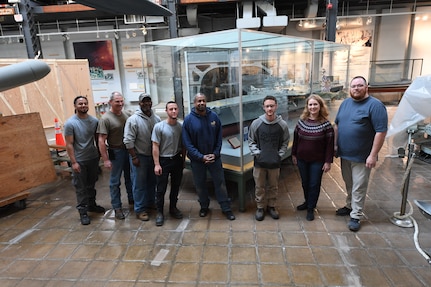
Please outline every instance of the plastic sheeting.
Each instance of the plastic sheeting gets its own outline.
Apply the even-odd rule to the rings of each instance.
[[[390,141],[390,145],[395,149],[402,147],[406,147],[408,139],[407,129],[410,127],[415,125],[429,117],[431,117],[431,75],[425,75],[415,79],[405,92],[401,100],[390,124],[386,138]]]

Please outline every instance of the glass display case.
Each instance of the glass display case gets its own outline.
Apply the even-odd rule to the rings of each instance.
[[[232,170],[242,173],[252,169],[253,161],[247,142],[248,125],[263,113],[262,101],[266,95],[274,95],[278,101],[278,112],[288,123],[291,134],[304,105],[304,100],[310,93],[317,93],[329,99],[345,92],[348,82],[349,46],[330,42],[241,29],[236,29],[187,37],[141,43],[144,76],[147,92],[152,96],[154,109],[161,117],[165,117],[165,103],[170,100],[177,100],[181,109],[182,117],[186,116],[193,106],[193,99],[196,93],[201,92],[207,96],[207,106],[219,115],[223,125],[223,136],[222,159],[225,170]]]

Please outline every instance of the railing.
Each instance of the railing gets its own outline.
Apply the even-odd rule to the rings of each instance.
[[[398,60],[388,60],[370,61],[370,67],[369,82],[370,86],[402,85],[410,84],[415,78],[421,75],[423,63],[423,59],[402,59]]]

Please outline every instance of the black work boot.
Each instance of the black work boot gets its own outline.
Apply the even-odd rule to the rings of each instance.
[[[178,219],[182,219],[183,217],[183,215],[181,211],[175,206],[170,206],[169,213],[172,217]]]
[[[307,209],[307,213],[306,217],[307,221],[313,221],[314,219],[314,208],[309,208]]]
[[[97,205],[95,201],[93,202],[91,202],[88,206],[88,208],[87,208],[89,212],[101,213],[105,213],[105,211],[106,211],[104,207]]]
[[[158,212],[156,216],[156,226],[162,226],[164,223],[164,216],[162,212]]]
[[[80,216],[81,224],[84,225],[89,225],[91,221],[90,222],[90,217],[88,216],[87,211],[86,209],[82,208],[83,209],[78,209]]]

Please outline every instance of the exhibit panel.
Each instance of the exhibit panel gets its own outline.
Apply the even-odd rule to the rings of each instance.
[[[247,143],[248,127],[254,119],[263,114],[263,99],[268,95],[276,96],[278,106],[278,112],[288,123],[291,137],[298,118],[304,107],[305,98],[312,93],[316,93],[329,100],[345,95],[348,82],[349,46],[330,42],[241,29],[223,31],[194,36],[142,43],[143,74],[156,111],[161,117],[165,117],[164,108],[167,101],[176,100],[182,108],[183,117],[187,115],[193,106],[193,99],[196,93],[204,93],[207,97],[207,106],[220,117],[223,127],[223,135],[222,160],[225,168],[243,173],[252,168],[253,160]]]

